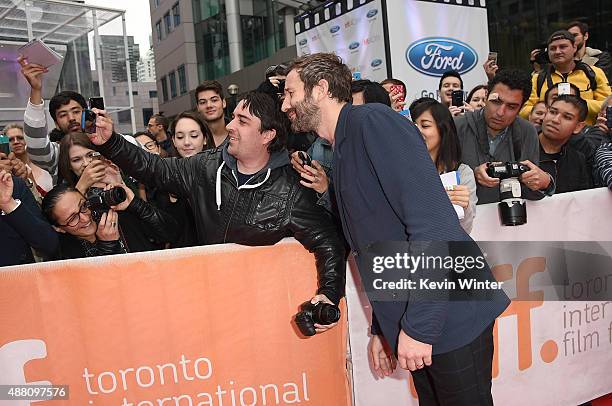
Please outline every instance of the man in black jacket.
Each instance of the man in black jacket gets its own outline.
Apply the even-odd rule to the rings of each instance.
[[[169,158],[163,159],[131,145],[112,132],[112,121],[100,114],[97,121],[98,133],[90,136],[93,143],[100,146],[99,150],[128,174],[146,183],[187,200],[193,211],[199,244],[237,243],[247,245],[271,245],[283,238],[293,236],[315,255],[318,274],[319,287],[313,303],[321,301],[337,303],[344,294],[345,275],[344,248],[339,232],[330,214],[316,203],[317,199],[315,192],[300,185],[299,175],[292,169],[284,143],[286,132],[276,103],[269,95],[251,92],[247,94],[234,111],[234,117],[227,127],[229,134],[226,146],[205,151],[193,157],[182,159]],[[327,328],[319,326],[317,332]]]
[[[19,178],[2,169],[0,175],[0,266],[16,265],[34,262],[31,247],[46,256],[52,257],[56,254],[59,245],[58,238],[51,225],[44,220],[40,210],[32,194],[23,181]]]
[[[592,167],[585,154],[574,146],[569,141],[572,136],[576,136],[584,127],[588,109],[586,102],[578,96],[570,95],[561,95],[550,105],[543,121],[542,130],[539,135],[540,151],[540,166],[554,178],[556,185],[556,193],[568,192],[593,188]]]

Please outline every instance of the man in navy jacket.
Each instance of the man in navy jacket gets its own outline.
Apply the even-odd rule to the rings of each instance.
[[[418,129],[402,116],[385,106],[374,104],[355,106],[350,105],[351,72],[335,54],[314,54],[297,58],[290,67],[286,82],[283,110],[289,114],[294,131],[314,131],[334,145],[334,186],[345,235],[352,249],[363,281],[371,279],[372,265],[368,262],[366,250],[377,243],[443,241],[462,241],[480,253],[479,249],[461,227]],[[421,405],[492,405],[491,386],[491,370],[493,350],[492,330],[495,319],[510,303],[503,291],[498,291],[488,300],[449,301],[450,295],[442,295],[447,300],[413,300],[398,296],[396,300],[378,300],[370,296],[374,312],[370,355],[379,376],[390,375],[394,366],[393,357],[385,351],[385,341],[396,354],[401,367],[412,372]]]

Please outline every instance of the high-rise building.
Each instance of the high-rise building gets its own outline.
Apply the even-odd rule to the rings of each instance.
[[[127,77],[126,58],[124,46],[124,40],[123,36],[117,35],[100,35],[100,45],[102,66],[103,70],[110,70],[112,73],[111,77],[113,82],[127,82]],[[132,82],[136,82],[138,78],[137,69],[137,63],[140,59],[140,54],[139,45],[134,43],[134,36],[127,36],[128,45],[128,49],[131,77]]]
[[[156,78],[155,71],[155,59],[153,50],[151,47],[147,52],[144,58],[142,58],[137,64],[137,72],[138,82],[155,82]]]

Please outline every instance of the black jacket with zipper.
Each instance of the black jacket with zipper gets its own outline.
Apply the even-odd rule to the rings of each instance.
[[[318,293],[325,295],[336,304],[344,294],[345,276],[345,250],[340,233],[330,213],[317,204],[316,192],[299,184],[300,178],[291,166],[286,149],[272,154],[267,166],[257,173],[244,185],[238,186],[236,159],[227,152],[227,146],[208,150],[189,158],[161,158],[132,145],[121,137],[114,134],[107,142],[98,148],[104,155],[118,165],[123,171],[144,183],[187,200],[193,212],[198,241],[202,245],[210,244],[235,243],[246,245],[272,245],[286,237],[294,237],[315,255],[319,284]]]

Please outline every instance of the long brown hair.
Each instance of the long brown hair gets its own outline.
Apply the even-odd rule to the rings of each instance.
[[[196,122],[200,128],[202,133],[205,140],[205,145],[203,146],[203,150],[215,148],[215,144],[213,136],[211,131],[208,126],[206,122],[200,113],[196,111],[185,111],[174,118],[173,122],[170,126],[170,134],[173,139],[177,123],[180,119],[187,118],[192,120]]]
[[[69,153],[70,149],[74,144],[95,151],[95,147],[84,132],[73,132],[64,136],[60,143],[58,163],[58,171],[60,178],[66,182],[68,186],[75,187],[75,186],[79,179],[72,169],[70,162],[70,155]]]

